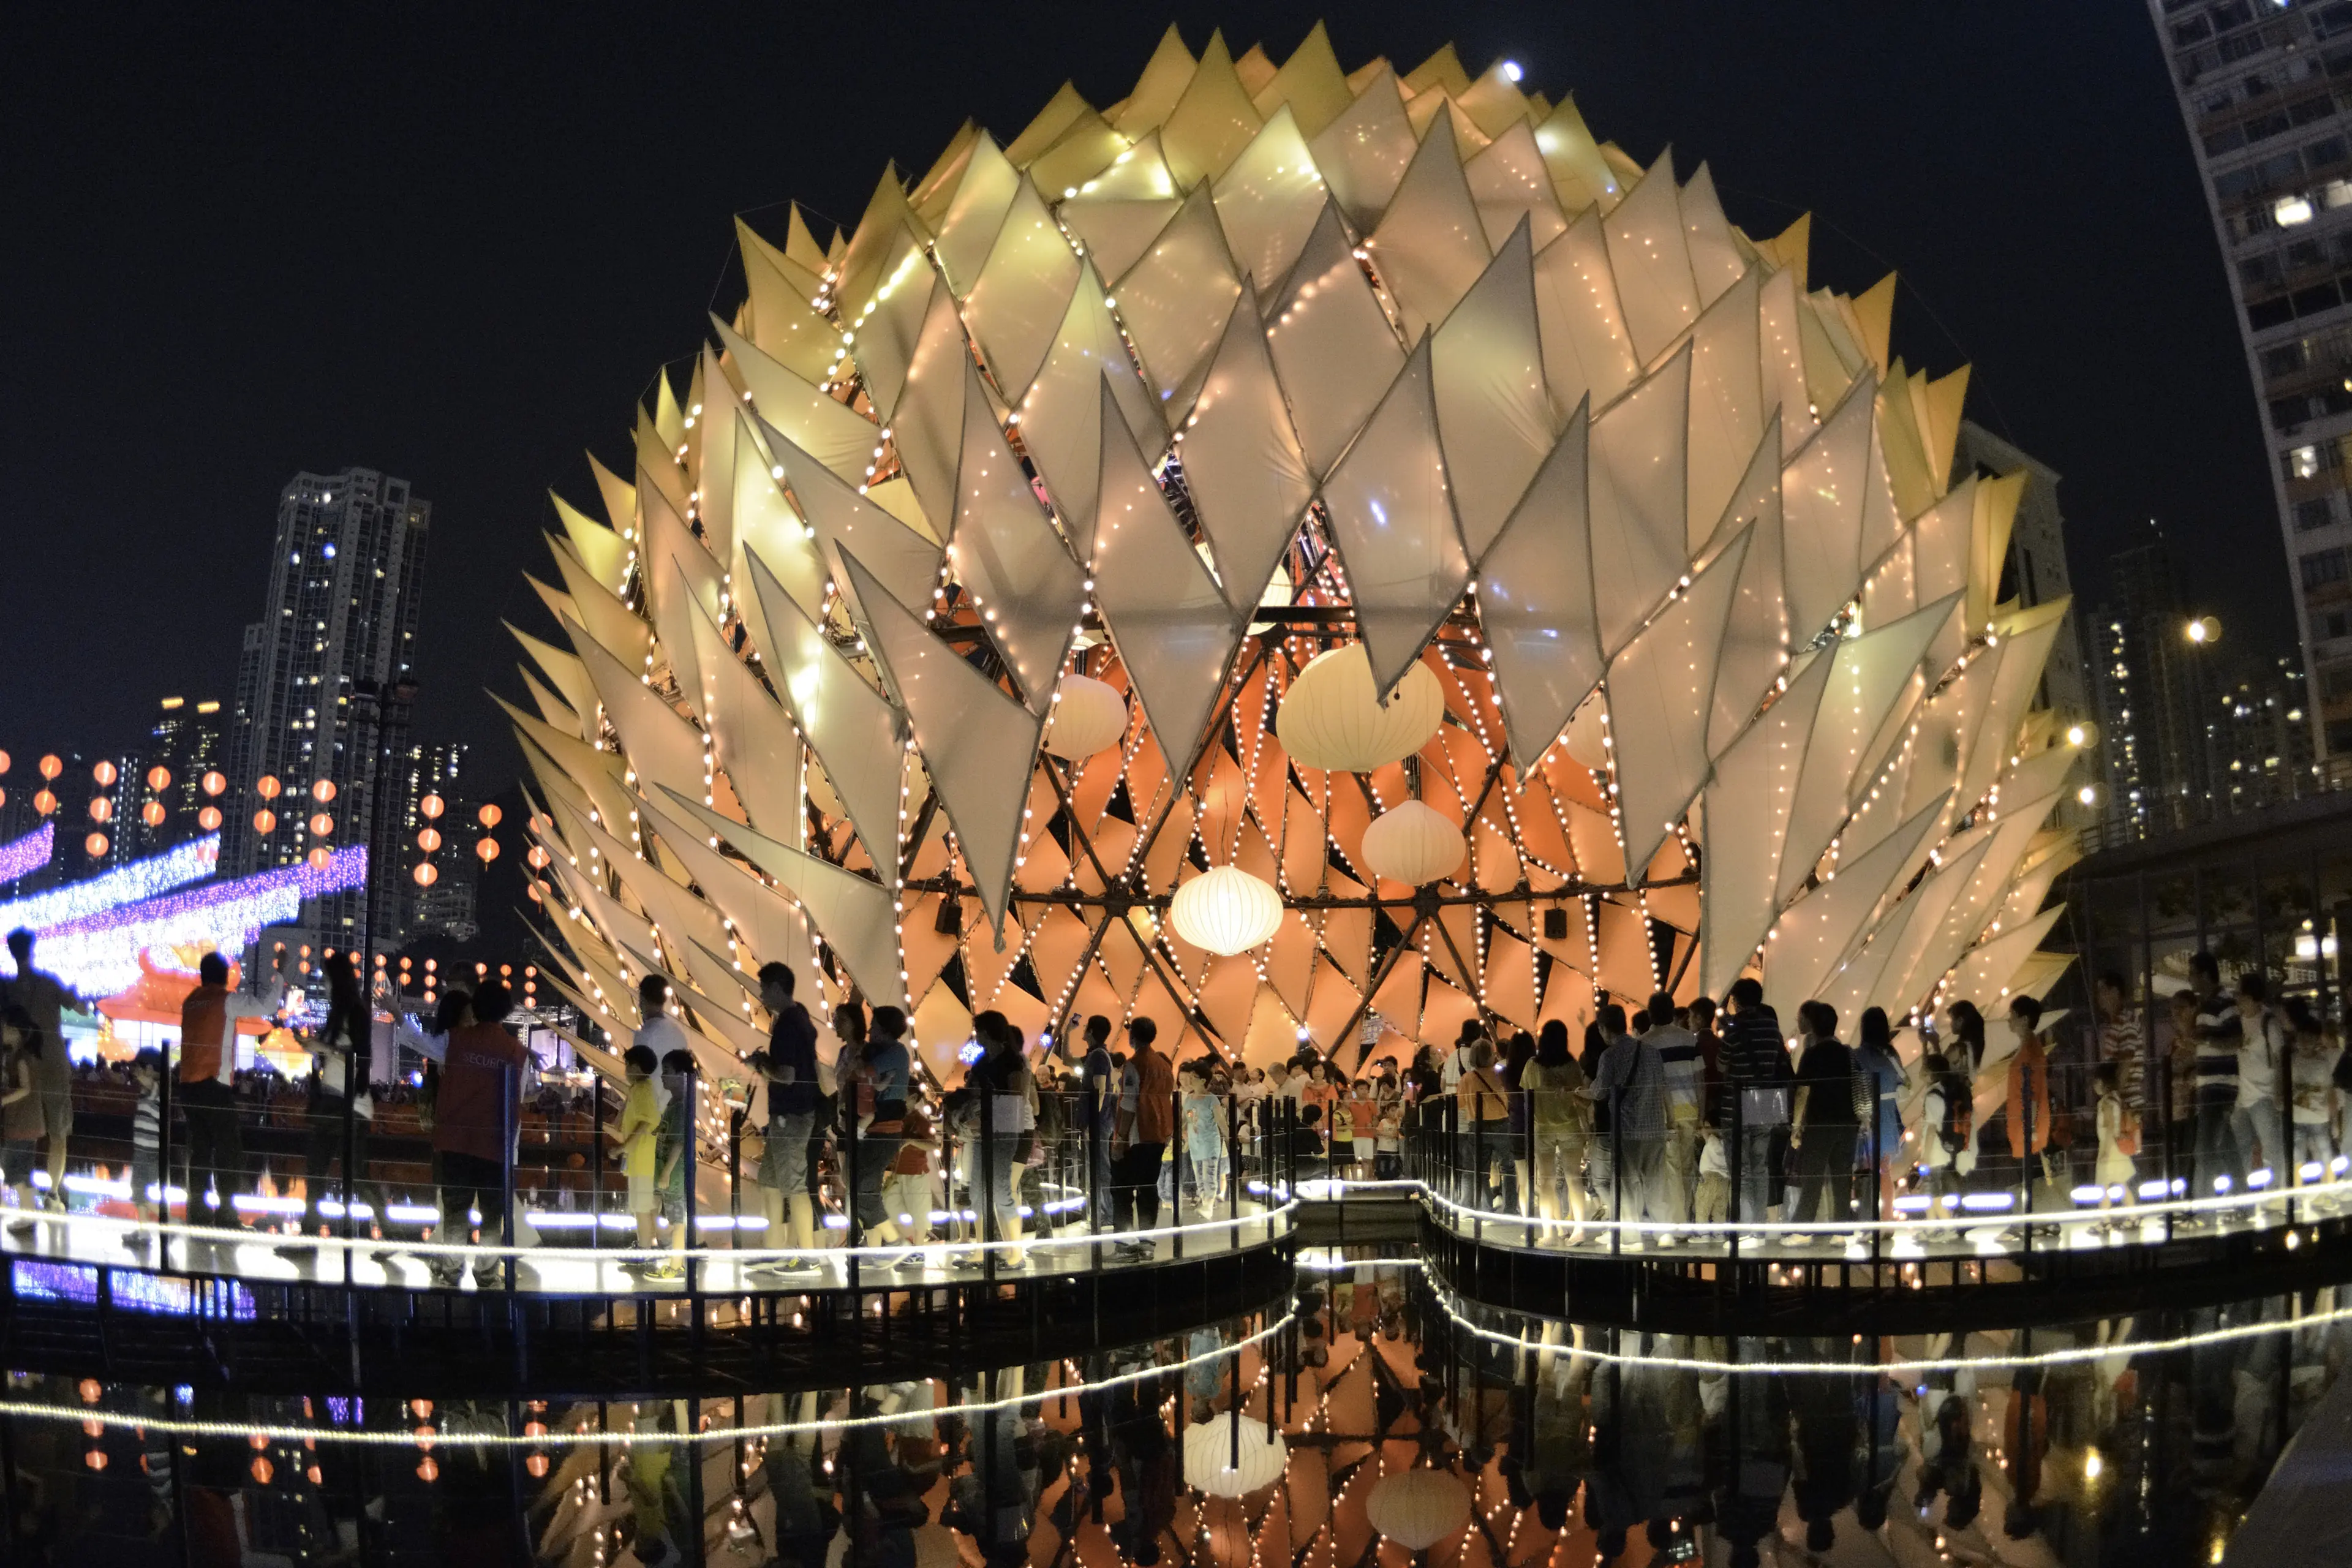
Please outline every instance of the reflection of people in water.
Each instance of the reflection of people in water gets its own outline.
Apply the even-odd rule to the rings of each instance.
[[[1792,1493],[1800,1519],[1804,1522],[1807,1549],[1816,1552],[1828,1552],[1834,1540],[1834,1517],[1858,1495],[1853,1465],[1858,1440],[1856,1396],[1868,1378],[1808,1374],[1790,1379],[1789,1395],[1795,1424],[1795,1476]],[[1853,1346],[1825,1340],[1797,1341],[1790,1349],[1802,1360],[1832,1362],[1848,1358]]]
[[[823,1568],[830,1542],[840,1523],[829,1484],[819,1489],[820,1448],[817,1431],[812,1424],[807,1430],[779,1435],[770,1439],[761,1465],[773,1505],[773,1555],[780,1563],[804,1568]],[[800,1395],[790,1407],[793,1422],[813,1424],[818,1414],[817,1395],[812,1393]]]
[[[1974,1522],[1981,1505],[1981,1479],[1977,1470],[1971,1427],[1971,1409],[1975,1383],[1974,1373],[1962,1369],[1929,1373],[1918,1404],[1920,1467],[1916,1505],[1925,1518],[1939,1492],[1946,1495],[1945,1525],[1952,1530],[1965,1529]]]
[[[1727,1380],[1725,1429],[1729,1437],[1730,1455],[1717,1508],[1718,1528],[1729,1546],[1728,1562],[1736,1568],[1754,1568],[1761,1561],[1758,1544],[1776,1529],[1781,1498],[1791,1477],[1789,1396],[1784,1379],[1775,1373],[1743,1372]]]
[[[1161,1542],[1172,1524],[1175,1513],[1179,1458],[1159,1410],[1167,1391],[1159,1376],[1125,1382],[1113,1390],[1108,1415],[1109,1433],[1126,1516],[1112,1533],[1122,1552],[1140,1568],[1150,1568],[1160,1561]]]

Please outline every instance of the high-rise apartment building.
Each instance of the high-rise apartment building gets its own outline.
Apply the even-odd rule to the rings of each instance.
[[[2250,372],[2263,407],[2276,510],[2288,552],[2315,742],[2323,754],[2352,752],[2352,0],[2289,5],[2284,0],[2148,0],[2168,58],[2235,296]]]
[[[232,779],[227,712],[220,700],[170,697],[163,698],[147,750],[148,770],[161,766],[169,776],[162,790],[156,791],[142,773],[137,808],[136,854],[144,857],[204,832],[202,814],[207,806],[221,811],[224,828],[236,800],[237,781]],[[202,786],[206,773],[219,773],[225,784],[220,795],[207,795]],[[162,807],[162,821],[147,823],[145,806],[151,803]]]
[[[357,467],[333,474],[298,474],[282,491],[264,617],[247,627],[233,724],[238,790],[223,868],[242,872],[294,863],[312,850],[365,842],[375,816],[377,778],[394,790],[406,743],[407,705],[393,696],[413,669],[422,573],[431,508],[401,479]],[[359,941],[363,916],[373,944],[387,937],[385,906],[397,897],[390,877],[379,876],[376,910],[370,916],[359,890],[334,896],[304,911],[302,923],[328,945]],[[270,832],[257,831],[253,816],[264,807],[277,819]],[[267,801],[256,793],[264,779],[275,780],[280,794]]]

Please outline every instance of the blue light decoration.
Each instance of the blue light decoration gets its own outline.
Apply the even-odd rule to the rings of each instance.
[[[13,913],[16,905],[0,905],[0,930],[25,924],[37,934],[37,962],[86,999],[117,994],[139,983],[141,952],[152,947],[207,946],[229,955],[242,952],[266,926],[296,920],[304,900],[362,885],[367,874],[367,847],[355,845],[334,850],[321,867],[302,864],[193,888],[164,882],[175,889],[152,897],[128,890],[113,903],[87,909],[88,897],[54,907],[73,911],[62,920],[36,923]],[[120,872],[57,891],[67,895],[116,880]],[[217,835],[194,843],[208,846],[209,863],[217,863]],[[122,868],[131,873],[171,858],[170,854]],[[161,878],[177,873],[160,869],[150,874]],[[34,905],[54,895],[18,902]]]
[[[40,869],[48,863],[54,849],[55,826],[54,822],[44,822],[36,831],[0,846],[0,883],[11,882]]]
[[[128,864],[98,876],[0,904],[0,930],[28,929],[37,933],[135,900],[148,899],[212,876],[217,868],[221,836],[213,834],[184,842],[162,854]],[[54,825],[45,825],[42,833],[52,833]]]
[[[258,1314],[251,1290],[236,1281],[205,1281],[182,1277],[117,1269],[110,1282],[108,1303],[118,1310],[161,1315],[254,1321]],[[29,1259],[13,1263],[11,1283],[17,1299],[94,1306],[98,1303],[98,1270],[94,1267]]]

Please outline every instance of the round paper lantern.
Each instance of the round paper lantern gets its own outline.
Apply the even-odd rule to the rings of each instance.
[[[110,797],[100,796],[92,799],[89,804],[88,812],[92,821],[102,824],[110,820],[112,815],[112,803]]]
[[[265,800],[276,799],[283,789],[280,782],[275,775],[264,773],[257,782],[256,786],[257,791]]]
[[[428,826],[419,831],[415,840],[419,848],[428,854],[436,851],[444,843],[443,837],[436,828]]]
[[[1057,685],[1055,702],[1043,742],[1043,749],[1053,755],[1074,761],[1091,756],[1118,742],[1126,731],[1129,715],[1124,698],[1108,683],[1072,672],[1063,676]]]
[[[1302,670],[1282,700],[1276,717],[1276,733],[1292,758],[1302,765],[1335,771],[1370,773],[1416,752],[1437,731],[1444,712],[1444,691],[1434,673],[1416,660],[1384,705],[1377,700],[1369,659],[1362,644],[1349,644],[1320,654]]]
[[[85,849],[91,858],[101,858],[107,854],[110,847],[110,841],[107,835],[101,832],[92,832],[85,838]]]
[[[1470,1493],[1460,1479],[1449,1472],[1419,1468],[1380,1480],[1366,1499],[1367,1521],[1382,1535],[1412,1552],[1427,1551],[1467,1526],[1473,1507]]]
[[[54,754],[47,754],[42,757],[37,767],[43,779],[53,780],[58,777],[63,770],[63,764],[60,759]]]
[[[1170,915],[1179,935],[1198,947],[1220,955],[1235,955],[1272,938],[1284,918],[1281,896],[1272,885],[1235,866],[1216,867],[1180,887],[1171,905]]]
[[[53,814],[58,808],[58,804],[57,796],[49,789],[44,788],[36,793],[33,798],[33,803],[37,813],[44,816]]]
[[[5,774],[8,771],[11,764],[11,759],[8,753],[4,750],[0,750],[0,774]]]
[[[267,834],[272,832],[277,825],[277,818],[274,813],[266,807],[256,812],[253,820],[254,826],[258,833]]]
[[[336,796],[337,787],[331,779],[321,778],[314,782],[310,791],[312,797],[321,805],[332,802]]]
[[[321,812],[312,815],[308,823],[309,831],[315,837],[327,837],[332,834],[335,825],[334,820],[331,815]]]
[[[110,761],[102,760],[92,768],[92,779],[101,787],[110,787],[116,783],[120,775],[116,764]]]
[[[478,857],[486,864],[494,861],[501,852],[499,845],[495,839],[486,836],[476,843],[475,851]]]
[[[323,871],[328,868],[331,860],[331,852],[323,847],[313,847],[306,857],[306,862],[312,869]]]
[[[1185,1436],[1183,1461],[1185,1483],[1213,1497],[1237,1498],[1270,1486],[1283,1476],[1287,1461],[1286,1444],[1278,1432],[1269,1439],[1263,1422],[1242,1419],[1237,1438],[1230,1414],[1191,1427]]]
[[[140,814],[142,821],[150,827],[157,827],[162,826],[166,816],[166,810],[160,802],[151,800],[142,806]]]
[[[1453,872],[1464,860],[1467,847],[1462,831],[1442,813],[1419,800],[1406,800],[1384,813],[1367,828],[1362,838],[1362,854],[1368,868],[1380,877],[1416,886],[1438,880]]]
[[[530,866],[536,869],[543,869],[549,865],[551,858],[542,846],[534,845],[527,851],[526,859]]]
[[[169,787],[172,781],[172,775],[168,768],[159,764],[150,769],[146,776],[146,781],[151,790],[160,792]]]
[[[424,816],[429,819],[437,819],[445,811],[445,803],[437,794],[428,794],[419,801],[419,809]]]
[[[197,820],[201,829],[207,832],[217,830],[223,822],[223,815],[217,806],[208,805],[198,810]]]
[[[428,861],[418,864],[413,873],[414,879],[419,887],[430,887],[439,879],[436,868]]]
[[[493,828],[501,822],[503,815],[500,807],[494,804],[485,804],[478,811],[478,820],[485,827]]]
[[[201,787],[206,795],[217,797],[226,790],[227,782],[224,774],[216,770],[205,772],[201,780]]]

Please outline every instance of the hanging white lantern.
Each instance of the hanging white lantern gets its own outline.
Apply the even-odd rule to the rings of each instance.
[[[1449,1471],[1418,1468],[1380,1480],[1366,1499],[1366,1519],[1380,1534],[1412,1552],[1427,1551],[1464,1529],[1471,1520],[1472,1500],[1462,1481]]]
[[[1197,876],[1179,889],[1170,907],[1170,917],[1177,933],[1190,942],[1215,954],[1229,956],[1241,953],[1270,939],[1281,926],[1283,908],[1280,893],[1269,883],[1236,867],[1223,865]]]
[[[1418,660],[1411,666],[1384,706],[1377,700],[1368,656],[1361,644],[1349,644],[1325,652],[1312,660],[1291,684],[1277,710],[1276,733],[1286,750],[1302,765],[1335,771],[1370,773],[1417,752],[1436,732],[1444,713],[1444,693],[1434,673]]]
[[[1446,877],[1464,861],[1467,845],[1462,831],[1442,813],[1419,800],[1406,800],[1384,813],[1366,829],[1361,842],[1365,865],[1379,877],[1417,887]]]
[[[1225,1415],[1187,1429],[1183,1457],[1185,1483],[1212,1497],[1239,1498],[1270,1486],[1282,1478],[1287,1460],[1286,1444],[1278,1432],[1269,1437],[1263,1421],[1240,1420],[1237,1437],[1231,1415]]]
[[[1063,675],[1056,687],[1056,700],[1044,737],[1043,749],[1053,755],[1074,761],[1088,757],[1119,742],[1129,721],[1127,704],[1118,689],[1104,682],[1073,672]]]

